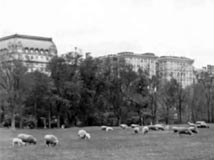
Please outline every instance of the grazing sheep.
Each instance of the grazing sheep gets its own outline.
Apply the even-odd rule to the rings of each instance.
[[[172,127],[172,131],[173,129],[174,133],[178,133],[179,130],[183,130],[187,128],[184,127]]]
[[[111,127],[106,127],[106,132],[111,131],[113,131],[113,128]]]
[[[157,124],[153,125],[150,125],[148,126],[150,130],[155,130],[153,131],[161,130],[165,130],[165,127],[161,124]]]
[[[25,134],[19,134],[18,137],[19,138],[24,142],[27,144],[27,143],[30,144],[36,144],[37,143],[37,139],[31,135]]]
[[[123,129],[127,129],[128,127],[128,125],[124,124],[122,124],[119,126]]]
[[[142,128],[142,132],[144,135],[148,133],[149,131],[149,127],[147,126],[145,126]]]
[[[85,130],[82,129],[78,131],[78,136],[82,139],[90,139],[91,138],[90,134],[85,131]]]
[[[101,126],[101,130],[107,131],[106,130],[107,126]]]
[[[101,129],[107,132],[109,131],[113,131],[113,128],[111,127],[105,126],[101,126]]]
[[[12,144],[13,148],[15,145],[22,146],[26,145],[26,143],[21,140],[23,139],[17,138],[13,138],[12,140]]]
[[[91,139],[91,135],[88,133],[86,133],[85,136],[86,139]]]
[[[139,127],[139,125],[137,124],[131,124],[131,128]]]
[[[185,128],[185,129],[178,130],[178,134],[180,135],[183,134],[188,135],[192,135],[192,133],[190,129],[189,128]]]
[[[196,124],[197,127],[200,128],[209,128],[209,125],[204,121],[197,121]]]
[[[51,145],[52,146],[56,146],[59,142],[58,138],[56,136],[52,135],[46,135],[44,136],[45,142],[47,145],[47,146]]]
[[[170,130],[170,126],[168,125],[167,124],[164,128],[166,129],[164,130]]]
[[[154,131],[158,130],[156,126],[154,125],[150,125],[148,126],[149,130],[154,130]]]
[[[199,132],[196,126],[192,127],[194,126],[192,126],[188,128],[192,133],[199,133]]]
[[[161,124],[157,124],[153,125],[158,129],[156,130],[164,130],[166,128]]]
[[[135,127],[134,129],[134,133],[137,134],[140,132],[140,127]]]
[[[188,123],[189,126],[194,126],[192,127],[196,126],[196,124],[189,122]]]

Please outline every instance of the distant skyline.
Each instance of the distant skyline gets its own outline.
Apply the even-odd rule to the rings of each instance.
[[[52,37],[58,49],[59,54],[74,50],[75,46],[82,49],[83,52],[91,52],[93,56],[100,56],[125,51],[131,51],[135,53],[141,53],[150,52],[154,53],[158,56],[184,56],[195,60],[194,66],[200,68],[209,64],[214,64],[214,0],[123,0],[34,0],[0,0],[0,37],[6,36],[17,33],[22,34],[39,36]]]

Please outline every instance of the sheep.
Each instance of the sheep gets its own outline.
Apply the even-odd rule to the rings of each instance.
[[[37,139],[31,135],[25,134],[20,134],[19,133],[18,138],[22,139],[23,142],[30,144],[36,144],[37,143]]]
[[[85,135],[86,140],[87,139],[91,139],[91,135],[87,132]]]
[[[113,131],[113,128],[111,127],[105,126],[101,126],[101,129],[107,132],[109,131]]]
[[[59,142],[58,138],[56,136],[49,134],[44,136],[45,142],[47,145],[47,146],[51,145],[52,146],[56,146]]]
[[[154,125],[150,125],[148,126],[149,130],[154,130],[155,131],[159,129]]]
[[[139,125],[137,124],[131,124],[131,128],[139,127]]]
[[[163,125],[161,124],[156,124],[154,125],[157,129],[158,130],[164,130],[165,129]]]
[[[16,144],[19,146],[25,146],[27,144],[21,140],[23,139],[17,138],[13,138],[12,140],[12,144],[13,148]]]
[[[167,125],[163,128],[166,130],[170,130],[170,127],[171,126]]]
[[[126,124],[122,124],[119,126],[123,129],[127,129],[128,127],[128,125]]]
[[[107,131],[106,130],[107,126],[101,126],[101,130]]]
[[[197,121],[196,124],[198,128],[209,128],[209,125],[204,121]]]
[[[179,130],[183,130],[187,128],[184,127],[172,127],[172,131],[173,129],[174,133],[178,133]]]
[[[185,129],[178,130],[178,134],[180,135],[183,134],[188,135],[192,135],[192,133],[190,129],[189,128],[185,128]]]
[[[113,128],[111,127],[106,127],[106,132],[111,131],[113,131]]]
[[[188,123],[189,126],[194,126],[192,127],[196,126],[196,124],[189,122]]]
[[[161,124],[157,124],[153,125],[150,125],[148,126],[150,130],[155,130],[153,131],[161,130],[165,130],[165,127]]]
[[[149,131],[149,127],[148,126],[144,126],[143,128],[142,126],[142,132],[144,135],[148,133]]]
[[[91,139],[91,135],[84,130],[82,129],[78,131],[78,136],[82,139]]]
[[[137,134],[140,132],[140,127],[134,127],[134,133]]]
[[[192,126],[188,128],[192,133],[199,133],[199,132],[196,126]]]
[[[179,135],[184,134],[188,135],[192,135],[192,132],[190,128],[182,127],[172,127],[172,131],[173,129],[174,133],[178,133]]]

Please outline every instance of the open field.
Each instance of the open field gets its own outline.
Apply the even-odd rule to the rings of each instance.
[[[211,129],[200,129],[198,134],[191,136],[179,136],[171,131],[152,131],[147,135],[133,135],[131,129],[123,130],[119,128],[115,128],[113,132],[107,132],[101,131],[100,127],[87,127],[85,128],[92,136],[91,140],[80,140],[77,135],[79,128],[41,130],[37,129],[33,130],[17,130],[13,131],[8,129],[0,129],[0,160],[79,160],[77,159],[84,160],[209,160],[214,159],[214,125],[211,125]],[[25,147],[18,147],[12,148],[11,143],[12,137],[16,137],[20,133],[27,133],[31,134],[37,138],[39,144]],[[50,134],[48,133],[55,134],[59,139],[60,143],[57,147],[51,148],[45,146],[43,138],[45,134]]]

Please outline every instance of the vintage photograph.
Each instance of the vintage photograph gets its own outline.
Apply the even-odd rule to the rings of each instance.
[[[0,0],[0,160],[214,160],[214,0],[17,0]]]

